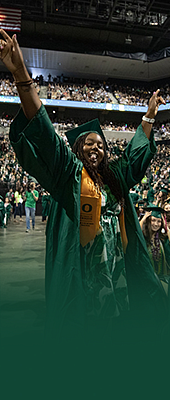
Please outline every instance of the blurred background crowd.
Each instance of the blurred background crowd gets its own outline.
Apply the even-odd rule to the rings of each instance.
[[[79,101],[103,103],[118,103],[124,105],[146,106],[151,95],[158,87],[157,83],[153,84],[131,83],[125,81],[124,84],[116,82],[116,83],[111,80],[104,81],[100,80],[96,80],[69,78],[62,75],[57,77],[52,77],[49,73],[47,81],[42,75],[37,76],[33,81],[39,95],[42,98],[57,100]],[[12,77],[8,74],[2,73],[0,75],[0,96],[16,96],[18,95],[16,87]],[[170,83],[166,81],[160,85],[161,93],[167,103],[170,102]]]
[[[163,205],[165,201],[170,195],[170,144],[168,140],[162,140],[161,143],[160,137],[165,139],[165,131],[169,136],[170,122],[155,127],[161,132],[157,146],[157,152],[146,172],[146,175],[136,188],[131,188],[132,198],[137,211],[139,212],[139,208],[136,204],[140,203],[140,211],[144,204],[145,208],[150,202]],[[15,211],[15,192],[19,192],[21,196],[22,208],[22,214],[24,214],[24,197],[29,185],[30,181],[34,180],[19,164],[9,140],[9,129],[10,123],[13,117],[11,116],[6,117],[4,112],[0,119],[0,125],[1,129],[0,136],[0,184],[1,206],[7,202],[11,204],[10,213],[4,225],[5,214],[1,212],[1,226],[7,225],[9,218]],[[120,131],[120,138],[107,140],[108,148],[108,154],[109,158],[116,158],[121,157],[122,153],[125,149],[128,143],[128,139],[125,138],[121,139],[121,131],[128,129],[135,133],[136,125],[126,125],[122,123],[118,125],[106,121],[101,127],[104,129],[112,129]],[[78,125],[77,121],[71,120],[64,121],[59,121],[60,129],[59,133],[68,146],[67,138],[64,132],[67,130]],[[36,189],[39,193],[39,198],[37,206],[38,210],[38,213],[42,212],[42,196],[47,195],[37,181],[36,184]],[[82,123],[87,121],[81,120]],[[54,125],[56,126],[56,121]]]

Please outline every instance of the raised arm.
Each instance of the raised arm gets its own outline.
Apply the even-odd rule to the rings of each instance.
[[[23,109],[25,115],[29,120],[33,118],[41,106],[41,102],[27,70],[24,62],[22,53],[16,38],[16,34],[13,35],[12,38],[2,29],[0,29],[0,32],[3,37],[0,41],[0,58],[8,69],[12,74],[14,78],[21,101]]]
[[[161,96],[159,96],[160,89],[158,89],[153,95],[150,99],[149,102],[148,109],[146,114],[143,118],[142,123],[142,127],[148,139],[150,139],[150,136],[154,121],[156,114],[157,116],[158,109],[160,104],[167,104]]]
[[[22,108],[14,119],[10,126],[9,138],[19,161],[25,171],[35,178],[52,196],[57,202],[61,202],[63,207],[67,210],[68,215],[73,218],[75,208],[75,199],[74,194],[76,190],[75,187],[79,181],[81,176],[82,164],[66,145],[62,138],[56,134],[55,130],[44,107],[39,98],[28,73],[24,63],[22,53],[14,34],[11,39],[1,28],[0,32],[4,38],[0,40],[0,58],[12,74],[15,80],[21,100]]]
[[[151,160],[156,152],[156,144],[154,140],[154,133],[152,129],[152,124],[150,119],[157,115],[159,104],[165,104],[165,102],[161,96],[159,96],[159,88],[153,95],[149,101],[148,110],[141,123],[138,127],[135,134],[132,138],[128,144],[124,152],[122,157],[119,161],[128,189],[132,188],[134,186],[141,181],[149,165]],[[149,119],[149,122],[148,122],[144,119]]]

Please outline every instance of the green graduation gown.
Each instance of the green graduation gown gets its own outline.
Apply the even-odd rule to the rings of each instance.
[[[5,211],[4,203],[0,198],[0,227],[3,228],[4,227],[4,223]]]
[[[63,336],[63,332],[70,332],[85,330],[87,303],[86,280],[87,253],[80,244],[80,204],[81,176],[83,165],[65,144],[63,140],[57,135],[43,105],[32,120],[28,121],[21,109],[11,125],[10,132],[10,139],[18,158],[19,162],[28,173],[36,178],[41,185],[50,193],[53,199],[51,205],[46,232],[46,291],[48,295],[48,303],[47,324],[51,332],[55,326],[56,333]],[[125,201],[125,223],[128,240],[128,245],[124,261],[125,262],[131,313],[136,317],[150,319],[156,317],[165,317],[167,312],[165,295],[158,278],[154,272],[148,255],[145,242],[131,198],[129,194],[129,189],[140,182],[156,150],[153,133],[149,142],[140,125],[121,158],[112,162],[110,166],[120,183]],[[63,325],[67,329],[62,329]]]
[[[49,212],[50,204],[50,195],[44,194],[43,194],[41,198],[42,204],[42,216],[44,217],[48,216]]]

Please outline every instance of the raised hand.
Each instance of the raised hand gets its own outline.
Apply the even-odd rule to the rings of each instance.
[[[148,139],[150,139],[151,130],[152,128],[152,124],[154,121],[156,114],[157,116],[158,109],[160,104],[166,104],[166,103],[162,97],[163,96],[159,96],[160,89],[159,88],[156,92],[155,91],[149,101],[148,109],[145,115],[144,117],[143,115],[142,126],[144,131]],[[150,118],[150,122],[149,120]]]
[[[8,69],[13,75],[21,101],[23,110],[25,114],[28,119],[32,119],[38,110],[41,106],[41,102],[36,91],[25,65],[22,53],[16,38],[15,34],[11,37],[2,29],[0,29],[0,32],[3,37],[0,41],[0,58]]]
[[[23,56],[16,38],[16,37],[15,33],[12,38],[2,29],[0,29],[0,32],[3,37],[4,38],[0,40],[0,58],[8,69],[13,75],[21,69],[25,68],[24,59],[23,61]]]
[[[151,97],[149,101],[148,110],[146,114],[147,117],[151,118],[155,118],[156,114],[157,116],[158,109],[160,104],[166,104],[165,100],[161,97],[163,96],[159,96],[160,89],[159,89],[155,92],[154,92],[152,97]]]
[[[143,217],[144,221],[145,220],[150,216],[151,216],[151,212],[153,211],[146,211]]]

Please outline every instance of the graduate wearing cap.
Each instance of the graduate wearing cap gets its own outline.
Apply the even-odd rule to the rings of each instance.
[[[45,222],[49,214],[50,204],[50,199],[51,197],[49,193],[44,190],[43,190],[41,194],[42,198],[41,196],[42,210],[42,222]]]
[[[139,197],[138,201],[136,201],[138,202],[134,204],[136,212],[137,212],[138,220],[140,221],[143,217],[145,213],[143,209],[143,208],[145,204],[145,201],[141,198],[143,197]]]
[[[12,206],[11,205],[8,197],[5,197],[4,208],[5,212],[4,221],[4,227],[7,227],[7,225],[10,219],[11,215]]]
[[[138,202],[139,197],[140,197],[138,193],[137,193],[135,188],[131,188],[133,189],[130,189],[130,195],[132,199],[132,201],[134,205]]]
[[[168,196],[168,192],[169,192],[167,187],[164,187],[160,186],[160,190],[157,197],[157,205],[161,207],[162,207],[166,200]]]
[[[22,107],[10,127],[10,139],[22,167],[33,176],[51,194],[52,198],[46,233],[46,283],[47,305],[47,332],[57,341],[76,336],[76,339],[92,335],[96,340],[114,338],[116,321],[127,313],[133,316],[135,325],[137,319],[150,321],[154,318],[164,318],[166,313],[166,299],[158,278],[153,270],[135,210],[128,190],[141,181],[156,150],[153,134],[151,130],[159,104],[164,102],[157,90],[150,100],[148,110],[134,136],[125,150],[121,158],[108,164],[106,143],[98,121],[95,120],[68,132],[67,136],[73,151],[69,149],[61,138],[57,135],[44,107],[39,98],[26,69],[18,43],[15,36],[11,38],[1,30],[4,39],[1,43],[1,56],[6,66],[13,74],[22,103]]]
[[[170,239],[170,196],[169,199],[168,197],[163,205],[163,208],[165,213],[164,214],[165,223],[165,227],[167,230],[167,232]]]
[[[152,203],[154,201],[155,195],[155,191],[153,187],[150,187],[147,194],[147,203]]]
[[[169,231],[165,224],[164,217],[165,210],[162,208],[150,203],[146,209],[146,212],[140,223],[146,242],[149,255],[153,268],[155,272],[158,276],[162,283],[167,293],[168,293],[168,286],[170,271],[170,236]]]
[[[3,228],[4,226],[4,220],[5,214],[4,201],[2,196],[0,194],[0,227]]]

